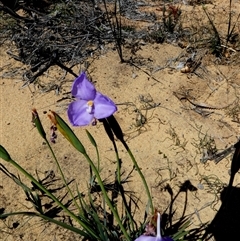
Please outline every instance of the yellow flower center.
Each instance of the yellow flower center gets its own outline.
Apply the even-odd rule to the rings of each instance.
[[[87,106],[88,106],[86,110],[88,112],[86,113],[92,114],[94,103],[92,100],[90,100],[87,102]]]

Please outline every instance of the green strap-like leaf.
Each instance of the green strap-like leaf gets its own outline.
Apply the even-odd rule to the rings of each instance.
[[[32,112],[32,121],[36,127],[38,131],[44,140],[46,140],[46,134],[42,125],[41,121],[37,112],[36,109],[33,109]]]
[[[87,129],[86,132],[90,141],[94,147],[97,147],[97,144],[95,140],[91,134]]]
[[[10,155],[9,154],[4,147],[0,145],[0,158],[1,158],[6,161],[10,161],[11,159]]]
[[[67,124],[59,115],[52,111],[52,113],[55,118],[56,122],[56,126],[57,128],[64,136],[77,150],[83,154],[87,153],[84,147],[80,141],[76,136],[72,130]]]

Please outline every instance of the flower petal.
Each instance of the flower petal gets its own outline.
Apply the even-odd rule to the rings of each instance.
[[[79,99],[87,100],[92,100],[94,99],[96,94],[96,90],[93,84],[89,82],[85,73],[83,71],[80,76],[76,78],[74,82],[73,81],[72,89],[71,91],[73,96]]]
[[[163,236],[162,241],[174,241],[172,238],[168,237],[164,237]]]
[[[106,96],[101,94],[102,93],[96,92],[96,96],[94,100],[95,111],[94,112],[94,117],[97,119],[102,119],[110,116],[115,112],[117,111],[117,107],[116,106],[112,100]]]
[[[67,112],[70,123],[74,126],[84,126],[90,124],[90,123],[94,117],[93,114],[89,114],[86,110],[88,108],[87,103],[85,100],[78,100],[73,102],[68,106],[68,110]]]
[[[135,238],[135,241],[163,241],[161,240],[163,239],[152,236],[143,235],[139,236],[136,240]]]

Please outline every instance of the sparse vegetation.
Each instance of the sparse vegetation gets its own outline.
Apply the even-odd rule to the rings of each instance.
[[[137,2],[133,0],[73,1],[38,1],[25,0],[21,1],[0,1],[0,29],[2,46],[8,40],[7,53],[9,57],[21,63],[23,67],[14,67],[7,70],[5,63],[1,66],[2,78],[12,78],[16,75],[24,80],[21,87],[34,87],[33,95],[40,92],[41,96],[53,90],[56,95],[62,95],[55,103],[72,101],[69,82],[73,80],[68,74],[78,78],[78,72],[84,70],[95,80],[96,69],[103,74],[92,83],[101,86],[100,79],[107,83],[103,90],[118,91],[122,85],[127,84],[127,88],[121,89],[118,95],[113,95],[120,112],[119,123],[123,124],[123,133],[116,120],[109,119],[100,119],[100,124],[94,129],[95,133],[104,128],[112,145],[111,149],[107,149],[102,156],[94,137],[87,131],[88,143],[85,148],[65,122],[63,135],[85,158],[85,167],[78,168],[89,178],[83,189],[76,182],[72,173],[66,178],[58,159],[43,128],[37,114],[33,116],[34,126],[38,128],[43,139],[43,146],[49,148],[58,170],[41,173],[37,166],[35,174],[20,164],[21,160],[15,162],[4,146],[0,144],[0,156],[4,161],[0,163],[0,173],[19,187],[25,198],[21,203],[24,210],[7,210],[0,202],[0,222],[9,229],[20,226],[18,222],[8,225],[8,219],[21,215],[38,218],[55,224],[76,234],[75,238],[88,241],[107,240],[134,240],[143,233],[150,222],[155,218],[157,209],[162,215],[162,230],[164,235],[173,237],[174,241],[182,240],[199,241],[208,240],[213,236],[219,241],[218,234],[221,230],[218,214],[230,210],[231,195],[238,197],[238,187],[233,187],[233,180],[238,171],[239,143],[235,144],[239,135],[237,131],[240,123],[239,94],[239,28],[240,14],[235,11],[233,1],[229,0],[227,8],[209,1],[184,1],[184,5],[176,1],[150,1]],[[212,220],[202,220],[199,213],[207,207],[217,216]],[[118,56],[118,66],[110,60],[103,62],[108,53],[112,53]],[[128,145],[138,141],[140,151],[135,147],[138,158],[134,157]],[[224,179],[215,174],[209,173],[222,159],[220,171]],[[91,113],[95,109],[94,101],[87,100],[87,111]],[[55,143],[57,127],[51,126],[51,141]],[[106,64],[100,68],[91,66],[96,59]],[[64,72],[61,76],[50,74],[54,67]],[[93,148],[96,155],[91,158],[87,149]],[[110,77],[106,74],[112,65],[114,70]],[[171,46],[171,53],[165,51],[166,46]],[[228,78],[228,73],[234,69],[234,75]],[[116,160],[109,154],[113,149]],[[154,89],[155,93],[153,98],[149,91]],[[74,157],[70,162],[82,160]],[[49,155],[42,157],[49,162]],[[105,158],[111,165],[104,165]],[[202,195],[206,195],[202,206]],[[102,136],[100,142],[106,142]],[[96,125],[95,118],[91,124]],[[194,200],[194,206],[189,200]],[[140,95],[138,91],[145,92]]]

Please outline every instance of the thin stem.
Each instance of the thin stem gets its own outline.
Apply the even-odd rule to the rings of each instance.
[[[117,32],[116,31],[115,29],[115,33],[117,33],[116,37],[116,42],[118,46],[118,52],[121,62],[124,62],[122,51],[122,46],[121,44],[122,40],[122,36],[121,19],[121,4],[119,0],[115,0],[115,7],[114,12],[116,24]],[[119,6],[119,18],[118,20],[117,13],[117,2]]]
[[[117,162],[117,176],[118,188],[118,192],[119,190],[123,200],[123,204],[124,204],[127,214],[127,215],[131,223],[132,230],[134,230],[134,226],[133,225],[134,221],[132,216],[127,205],[127,203],[124,192],[123,187],[121,183],[121,161],[119,157],[118,150],[115,142],[113,139],[112,143],[113,142],[114,149],[116,154]]]
[[[129,208],[126,200],[124,191],[121,179],[121,160],[119,157],[117,146],[115,141],[113,133],[117,134],[117,135],[122,131],[119,129],[120,132],[117,131],[118,127],[116,130],[117,124],[117,122],[115,122],[115,129],[114,126],[114,120],[116,120],[112,117],[111,119],[110,117],[107,119],[102,120],[106,132],[111,141],[112,141],[117,160],[117,170],[115,175],[115,179],[117,183],[117,191],[120,192],[124,206],[125,207],[128,218],[130,221],[132,228],[133,231],[134,229],[134,224],[133,226],[134,221],[132,215],[131,216],[131,211]],[[121,137],[121,134],[120,135]]]
[[[115,20],[116,21],[111,22],[110,16],[107,7],[106,0],[103,0],[105,11],[107,16],[107,20],[108,22],[113,35],[116,45],[119,57],[120,57],[120,60],[122,63],[125,62],[123,58],[122,49],[122,44],[121,46],[122,38],[121,19],[121,15],[118,22],[117,11],[117,0],[115,0],[114,12]],[[120,7],[120,0],[119,2],[119,9]],[[120,16],[121,14],[121,9],[120,11]]]
[[[136,160],[127,144],[124,140],[121,140],[122,143],[126,149],[128,153],[129,154],[132,161],[140,176],[142,180],[144,186],[147,193],[147,194],[149,201],[152,215],[154,213],[154,209],[152,199],[149,188],[148,187],[146,180],[143,174],[136,161]]]
[[[133,221],[134,222],[133,218],[132,217],[130,212],[129,211],[129,207],[128,209],[127,203],[124,192],[123,187],[121,183],[121,161],[119,157],[118,151],[115,141],[113,141],[114,149],[116,154],[117,162],[117,174],[118,188],[118,192],[119,190],[123,200],[123,204],[124,204],[127,214],[127,215],[131,223],[131,226],[134,231]]]
[[[96,167],[88,155],[86,153],[84,154],[83,154],[88,162],[91,166],[93,171],[95,174],[99,185],[101,189],[106,202],[114,216],[119,226],[125,237],[127,241],[131,241],[131,240],[123,225],[121,221],[118,213],[112,204],[108,196],[102,180]]]
[[[97,168],[100,173],[100,157],[98,147],[96,146],[97,162]]]
[[[227,46],[229,40],[231,35],[230,34],[230,30],[232,22],[232,15],[231,11],[232,7],[232,0],[230,0],[229,7],[229,15],[228,28],[227,33],[226,46]]]
[[[65,177],[63,173],[60,165],[56,157],[54,152],[53,152],[52,148],[47,139],[45,139],[46,142],[48,146],[55,161],[60,172],[61,177],[63,182],[64,182],[65,186],[69,192],[73,201],[75,205],[78,208],[79,214],[81,210],[79,205],[77,203],[74,197],[72,192],[67,183]]]
[[[162,238],[161,235],[161,228],[160,219],[160,215],[161,214],[157,213],[157,238],[161,239]]]

